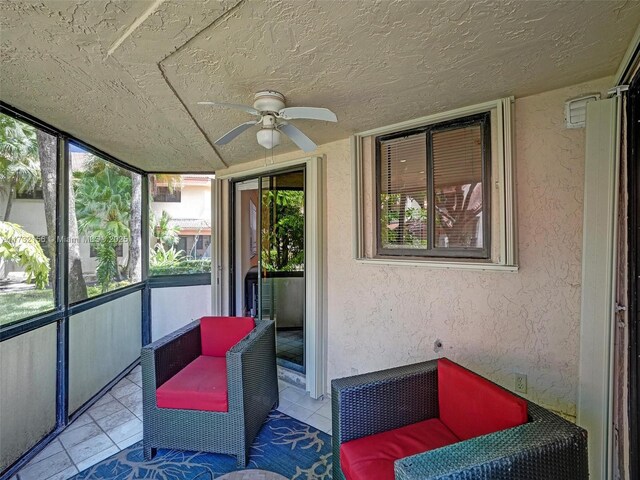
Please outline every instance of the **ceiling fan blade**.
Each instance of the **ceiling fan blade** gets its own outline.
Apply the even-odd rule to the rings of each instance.
[[[217,145],[225,145],[245,131],[258,123],[257,119],[256,121],[252,121],[246,122],[237,126],[218,139],[214,143]]]
[[[240,110],[241,110],[253,115],[259,116],[262,114],[252,107],[244,105],[227,103],[215,102],[210,102],[204,101],[202,102],[196,102],[200,105],[209,105]]]
[[[294,119],[303,119],[322,120],[332,122],[337,122],[337,116],[330,110],[325,108],[309,107],[287,107],[279,110],[279,116],[283,119],[287,120]]]
[[[298,128],[291,124],[283,124],[279,126],[279,129],[289,137],[295,144],[305,152],[310,152],[316,149],[317,145],[302,132]]]

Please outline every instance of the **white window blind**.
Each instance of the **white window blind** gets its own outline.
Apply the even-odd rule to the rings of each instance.
[[[380,190],[381,194],[380,227],[380,240],[382,248],[425,248],[427,244],[427,213],[426,134],[422,133],[414,135],[382,141],[380,145]]]
[[[436,219],[435,232],[435,243],[438,248],[483,248],[482,221],[483,195],[482,187],[483,161],[482,129],[480,125],[431,132]]]
[[[483,232],[484,204],[486,200],[483,189],[483,180],[487,174],[488,145],[484,139],[488,128],[488,116],[482,115],[445,123],[426,126],[424,130],[390,135],[378,139],[379,171],[379,251],[383,254],[449,256],[459,254],[463,256],[484,257],[487,253]]]

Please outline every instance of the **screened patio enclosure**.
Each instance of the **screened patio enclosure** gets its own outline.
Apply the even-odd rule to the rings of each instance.
[[[380,1],[303,0],[252,1],[108,0],[0,0],[0,480],[33,480],[24,471],[49,459],[43,448],[58,445],[86,417],[102,429],[91,410],[114,389],[137,374],[141,348],[205,315],[247,315],[275,319],[279,379],[300,388],[281,397],[280,414],[312,406],[332,433],[331,382],[445,357],[587,430],[592,478],[633,479],[640,474],[639,422],[640,242],[640,131],[640,1]],[[286,117],[287,111],[260,109],[266,90],[278,93],[289,113],[330,110],[337,118]],[[291,140],[292,125],[309,138]],[[142,428],[142,410],[128,409]]]
[[[0,437],[2,441],[0,471],[15,472],[138,363],[141,346],[172,331],[188,321],[211,313],[211,217],[211,175],[152,174],[131,166],[2,103],[0,110],[3,146],[13,147],[0,175],[1,199],[4,256],[0,260],[0,309],[1,313],[0,374]]]

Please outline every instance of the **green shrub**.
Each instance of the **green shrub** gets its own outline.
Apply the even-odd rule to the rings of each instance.
[[[211,259],[206,259],[204,260],[183,260],[167,265],[154,265],[150,266],[150,276],[167,275],[196,274],[197,273],[209,273],[211,270]]]
[[[126,280],[125,281],[113,282],[109,284],[107,290],[103,290],[103,286],[99,285],[88,286],[87,289],[89,297],[93,297],[109,291],[112,291],[129,285],[132,283]]]
[[[48,284],[48,277],[50,268],[49,261],[35,237],[20,226],[14,223],[0,221],[0,258],[18,263],[20,266],[24,268],[27,275],[27,282],[34,282],[37,288],[44,289]]]

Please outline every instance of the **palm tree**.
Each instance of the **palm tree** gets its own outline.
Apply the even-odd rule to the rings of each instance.
[[[4,222],[9,220],[13,203],[13,199],[16,194],[31,191],[41,185],[41,175],[38,156],[38,147],[35,137],[35,131],[33,127],[17,121],[10,117],[2,114],[0,118],[0,186],[3,194],[8,196],[4,216]]]
[[[171,218],[167,212],[163,209],[160,219],[156,220],[155,216],[150,211],[150,226],[151,234],[155,239],[157,243],[167,248],[175,246],[179,241],[179,237],[180,227],[171,224]]]
[[[131,239],[130,220],[132,197],[132,180],[130,176],[124,173],[117,167],[94,157],[88,160],[85,170],[74,174],[74,189],[76,196],[76,211],[79,230],[82,234],[90,236],[98,246],[98,267],[96,272],[103,291],[108,290],[109,284],[114,280],[121,280],[116,251],[123,239]]]

